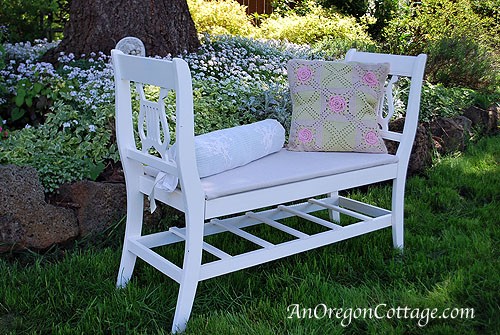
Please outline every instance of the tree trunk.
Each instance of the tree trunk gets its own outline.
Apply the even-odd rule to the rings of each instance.
[[[196,50],[200,45],[194,23],[191,17],[186,0],[72,0],[70,11],[70,20],[65,26],[63,39],[59,45],[44,57],[47,60],[55,60],[60,52],[73,53],[79,58],[82,54],[101,51],[108,55],[119,40],[127,36],[137,37],[143,41],[148,55],[164,56],[170,53],[175,56],[185,51],[191,52]]]

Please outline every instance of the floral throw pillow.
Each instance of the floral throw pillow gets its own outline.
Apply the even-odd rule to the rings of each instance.
[[[292,100],[292,119],[287,149],[294,151],[341,151],[383,153],[387,152],[384,142],[380,134],[377,118],[377,112],[383,97],[383,88],[389,72],[389,63],[369,64],[354,62],[341,62],[314,60],[300,60],[296,59],[289,61],[287,65],[288,77]]]

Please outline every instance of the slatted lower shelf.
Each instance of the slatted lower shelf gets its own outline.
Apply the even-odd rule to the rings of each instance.
[[[391,212],[385,209],[370,205],[343,197],[339,197],[336,204],[332,198],[320,199],[311,199],[301,204],[286,206],[281,205],[274,209],[258,212],[249,212],[240,216],[224,219],[213,219],[205,225],[204,235],[208,236],[224,232],[230,232],[259,246],[257,250],[251,251],[236,255],[232,255],[204,241],[202,249],[219,259],[202,265],[199,280],[204,280],[302,252],[391,226]],[[168,231],[139,237],[135,239],[129,239],[129,251],[135,254],[178,282],[182,270],[177,266],[155,252],[151,248],[185,241],[185,228],[173,227]],[[293,239],[282,243],[273,244],[242,229],[260,224],[265,224],[281,231],[293,237]],[[276,221],[293,216],[298,216],[328,229],[314,234],[308,234]],[[319,218],[309,213],[325,209],[332,210],[355,218],[362,221],[344,226]]]

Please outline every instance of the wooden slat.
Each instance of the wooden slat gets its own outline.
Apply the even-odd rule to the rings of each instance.
[[[213,255],[221,259],[224,259],[232,257],[232,256],[221,250],[211,245],[206,242],[203,242],[203,249]],[[186,238],[183,229],[181,229],[177,227],[173,227],[169,229],[169,230],[176,235],[185,240],[186,240]]]
[[[228,231],[241,237],[252,242],[265,248],[270,248],[275,246],[275,245],[269,242],[249,233],[245,231],[225,223],[217,219],[212,219],[211,222],[224,228]]]
[[[293,209],[283,205],[278,205],[278,209],[289,212],[297,216],[307,220],[324,226],[333,230],[338,230],[343,229],[343,227],[339,225],[333,224],[332,222],[324,220],[309,214]]]
[[[401,142],[402,136],[402,134],[400,133],[395,132],[391,131],[380,130],[380,132],[381,136],[385,139],[394,141]]]
[[[178,177],[178,171],[175,161],[167,161],[146,153],[140,151],[136,149],[127,149],[127,157],[135,160],[147,165],[155,168],[163,172],[171,174]]]
[[[169,261],[157,253],[148,248],[135,240],[129,238],[128,243],[128,250],[142,259],[157,269],[164,274],[168,276],[174,280],[179,283],[181,279],[181,269],[173,263]]]
[[[325,207],[325,208],[334,210],[340,213],[342,213],[350,216],[364,221],[370,220],[373,218],[368,216],[367,216],[338,206],[324,203],[315,199],[309,199],[308,201],[311,203],[319,205]]]
[[[262,215],[257,214],[253,212],[247,212],[245,215],[248,217],[253,218],[259,221],[275,228],[298,238],[306,238],[311,236],[295,229],[268,218]]]
[[[372,205],[359,201],[344,197],[340,196],[339,199],[339,205],[345,208],[356,211],[356,212],[371,216],[372,217],[378,217],[391,214],[391,211],[384,208],[379,207]]]
[[[374,218],[371,223],[361,222],[353,224],[336,231],[331,230],[315,234],[306,239],[298,239],[278,244],[271,250],[261,249],[234,256],[229,260],[221,260],[212,262],[202,265],[200,276],[200,280],[204,280],[228,273],[264,263],[308,250],[314,249],[322,246],[378,230],[390,226],[391,222],[389,217]]]

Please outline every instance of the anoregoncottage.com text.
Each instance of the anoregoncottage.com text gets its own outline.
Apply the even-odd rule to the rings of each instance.
[[[403,307],[388,307],[386,303],[381,303],[374,307],[364,308],[332,308],[323,303],[309,308],[299,306],[301,304],[292,304],[287,307],[287,318],[292,319],[336,319],[340,320],[341,327],[347,327],[356,319],[393,319],[391,318],[417,320],[418,327],[424,327],[433,319],[448,319],[469,318],[474,319],[474,308],[446,308],[441,311],[437,308],[412,308],[407,306]]]

